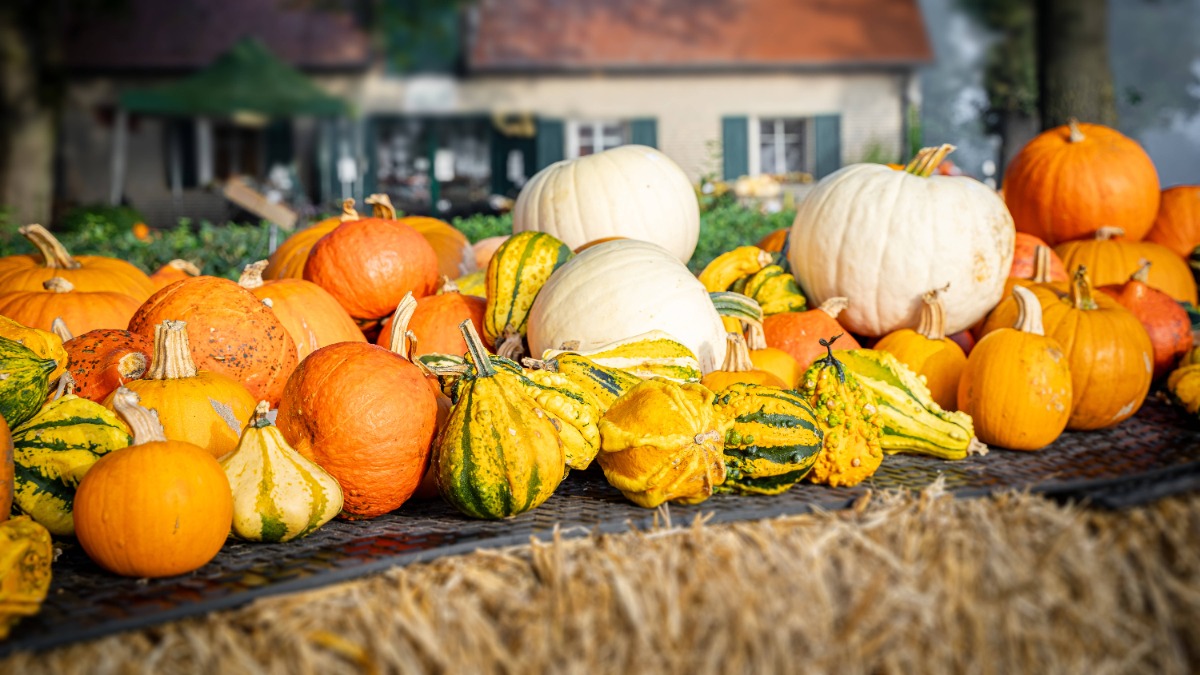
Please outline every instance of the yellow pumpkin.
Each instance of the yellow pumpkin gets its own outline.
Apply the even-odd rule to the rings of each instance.
[[[941,289],[934,289],[923,296],[924,304],[917,329],[901,329],[888,334],[875,345],[875,349],[891,353],[918,375],[924,377],[934,401],[946,411],[956,410],[958,383],[967,358],[961,347],[945,335],[944,310],[940,297]]]

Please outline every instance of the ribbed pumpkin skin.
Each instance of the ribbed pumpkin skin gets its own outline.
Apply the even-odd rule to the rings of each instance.
[[[1182,185],[1163,190],[1158,212],[1153,226],[1146,238],[1147,241],[1165,246],[1183,258],[1188,258],[1196,247],[1200,245],[1200,185]]]
[[[1032,279],[1036,270],[1035,260],[1037,246],[1051,247],[1047,243],[1035,236],[1024,232],[1017,232],[1015,240],[1015,251],[1012,266],[1009,277],[1015,279]],[[1051,249],[1050,256],[1050,281],[1067,281],[1069,277],[1061,259]],[[1006,292],[1003,297],[1008,297],[1010,293]]]
[[[216,459],[198,446],[175,441],[156,441],[117,450],[100,459],[83,478],[76,493],[75,502],[76,536],[89,557],[104,569],[119,575],[133,577],[165,577],[186,573],[203,566],[219,552],[228,537],[232,521],[232,497],[228,480]]]
[[[269,264],[262,274],[265,279],[283,279],[288,278],[303,279],[305,265],[312,247],[323,237],[342,223],[341,217],[337,216],[321,221],[288,237],[270,257]]]
[[[12,437],[15,448],[16,476],[15,502],[20,509],[56,536],[74,536],[73,502],[76,488],[83,477],[99,458],[111,452],[128,446],[133,441],[128,428],[116,415],[95,402],[71,394],[50,403],[31,419],[13,430]]]
[[[127,382],[124,386],[138,394],[144,407],[157,411],[167,439],[175,441],[185,441],[205,449],[215,458],[220,458],[232,451],[237,445],[241,430],[249,421],[258,402],[239,382],[218,373],[199,371],[195,377],[162,380],[142,379]],[[105,407],[114,410],[113,393],[104,400]]]
[[[48,376],[51,381],[55,380],[66,370],[69,358],[61,338],[55,333],[28,327],[0,314],[0,337],[4,337],[17,342],[28,348],[43,359],[53,359],[59,366]]]
[[[43,291],[43,282],[55,277],[61,277],[69,281],[81,292],[111,292],[130,296],[140,302],[148,298],[157,288],[146,274],[128,262],[112,258],[85,255],[72,257],[80,266],[75,269],[45,267],[42,255],[32,254],[8,256],[0,259],[0,289],[10,292],[23,291]]]
[[[366,339],[353,320],[333,296],[317,285],[302,279],[289,278],[265,282],[263,286],[248,290],[269,306],[293,340],[296,346],[298,360],[302,360],[309,354],[321,347],[340,342],[365,342]]]
[[[198,269],[188,261],[177,259],[169,262],[163,265],[149,276],[150,279],[157,289],[161,289],[175,282],[196,276],[198,276]]]
[[[1086,267],[1093,282],[1096,286],[1121,284],[1140,268],[1142,259],[1152,262],[1147,279],[1148,285],[1164,292],[1176,300],[1198,304],[1196,282],[1186,261],[1164,246],[1150,242],[1137,242],[1122,238],[1073,241],[1058,246],[1055,250],[1070,271],[1081,265]]]
[[[417,344],[413,356],[437,353],[455,355],[466,354],[467,348],[458,327],[463,320],[470,320],[478,332],[482,334],[487,302],[482,298],[466,295],[456,292],[447,292],[418,299],[416,309],[409,323],[409,329],[417,336]],[[385,322],[376,344],[387,347],[391,339],[391,318]]]
[[[487,307],[483,327],[484,344],[494,346],[509,328],[523,335],[531,308],[537,295],[552,273],[573,257],[571,249],[553,236],[538,232],[522,232],[511,237],[498,248],[488,265],[486,276]]]
[[[139,300],[127,295],[113,292],[82,292],[78,290],[62,293],[41,290],[6,293],[0,295],[0,313],[23,324],[40,330],[49,331],[55,318],[62,318],[67,327],[75,334],[103,328],[124,329],[141,304]]]
[[[9,517],[13,501],[14,481],[14,449],[9,428],[3,417],[0,417],[0,523],[5,522]]]
[[[803,312],[790,312],[771,315],[764,318],[763,327],[768,346],[780,349],[791,355],[802,370],[807,370],[813,362],[825,355],[826,351],[819,343],[819,339],[829,339],[836,335],[844,334],[837,342],[835,349],[856,349],[862,346],[836,320],[823,310],[814,309]]]
[[[397,221],[375,218],[345,222],[313,245],[305,265],[304,278],[317,284],[333,295],[354,319],[371,320],[381,319],[391,314],[406,293],[411,292],[417,299],[430,294],[436,289],[438,262],[436,253],[421,234],[411,227]]]
[[[76,395],[100,403],[118,387],[131,380],[121,370],[121,359],[135,352],[144,356],[147,368],[150,364],[153,353],[153,341],[142,335],[124,330],[110,329],[100,329],[78,335],[64,343],[64,348],[69,357],[69,371],[74,379]]]
[[[186,321],[192,356],[198,369],[225,375],[241,383],[255,400],[266,400],[273,405],[280,400],[284,384],[298,362],[295,343],[275,314],[251,293],[232,281],[213,277],[195,277],[171,285],[154,294],[137,312],[128,324],[130,331],[152,338],[155,325],[167,320]]]
[[[1154,378],[1158,379],[1170,372],[1193,345],[1193,333],[1187,311],[1168,295],[1133,278],[1123,285],[1103,286],[1097,289],[1111,297],[1137,317],[1147,332],[1153,347],[1154,359]]]
[[[303,361],[289,379],[276,421],[289,445],[330,473],[342,487],[344,496],[343,515],[353,518],[371,518],[399,508],[414,492],[428,463],[436,423],[437,405],[434,395],[419,368],[400,356],[378,346],[359,343],[339,343],[316,350]]]
[[[461,232],[448,223],[435,218],[419,216],[402,217],[397,221],[413,228],[422,235],[434,250],[438,260],[438,274],[453,280],[477,270],[474,250],[468,238]]]
[[[714,405],[719,413],[733,420],[733,426],[726,434],[724,448],[726,480],[719,490],[755,494],[780,494],[804,478],[815,463],[822,449],[823,435],[818,426],[811,406],[795,392],[752,384],[735,384],[718,392]]]
[[[48,375],[58,367],[53,359],[43,359],[31,350],[20,344],[7,338],[0,337],[0,416],[8,422],[10,427],[15,427],[32,417],[41,407],[49,392],[49,384]]]
[[[957,386],[967,359],[961,347],[948,337],[940,340],[932,340],[911,329],[902,329],[886,336],[875,344],[874,349],[889,352],[918,375],[923,375],[933,398],[939,406],[948,411],[957,410]]]
[[[1065,125],[1044,132],[1028,143],[1009,164],[1004,177],[1004,198],[1018,230],[1038,237],[1052,245],[1090,236],[1103,226],[1123,227],[1131,240],[1141,240],[1152,227],[1159,205],[1159,185],[1157,172],[1150,158],[1137,143],[1114,130],[1101,125],[1078,124],[1083,140],[1071,142],[1071,130]],[[1067,271],[1075,267],[1064,259]]]

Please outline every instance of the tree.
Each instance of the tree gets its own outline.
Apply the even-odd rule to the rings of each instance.
[[[1112,71],[1110,67],[1108,45],[1108,0],[1041,0],[1038,4],[1037,36],[1039,110],[1043,130],[1060,126],[1073,117],[1084,121],[1114,126],[1117,122]]]

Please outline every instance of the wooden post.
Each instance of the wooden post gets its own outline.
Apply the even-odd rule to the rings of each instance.
[[[127,141],[128,113],[125,109],[117,107],[112,137],[110,189],[109,200],[110,205],[117,206],[121,201],[125,181],[127,154]]]
[[[211,118],[200,117],[196,119],[195,130],[195,137],[197,153],[197,183],[202,186],[208,185],[214,180],[213,139]]]

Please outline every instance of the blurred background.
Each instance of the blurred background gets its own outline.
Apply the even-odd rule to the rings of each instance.
[[[1163,186],[1200,182],[1200,0],[172,0],[7,0],[0,8],[3,60],[0,114],[0,208],[6,229],[28,222],[74,222],[81,211],[117,208],[154,228],[245,218],[219,188],[235,175],[307,219],[338,210],[341,199],[385,191],[402,211],[450,218],[502,212],[531,175],[552,162],[633,142],[658,147],[685,168],[702,197],[727,194],[761,202],[765,211],[787,211],[810,184],[849,162],[905,162],[922,144],[954,143],[953,169],[999,186],[1006,161],[1041,129],[1061,124],[1070,116],[1114,125],[1143,144],[1158,166]]]

